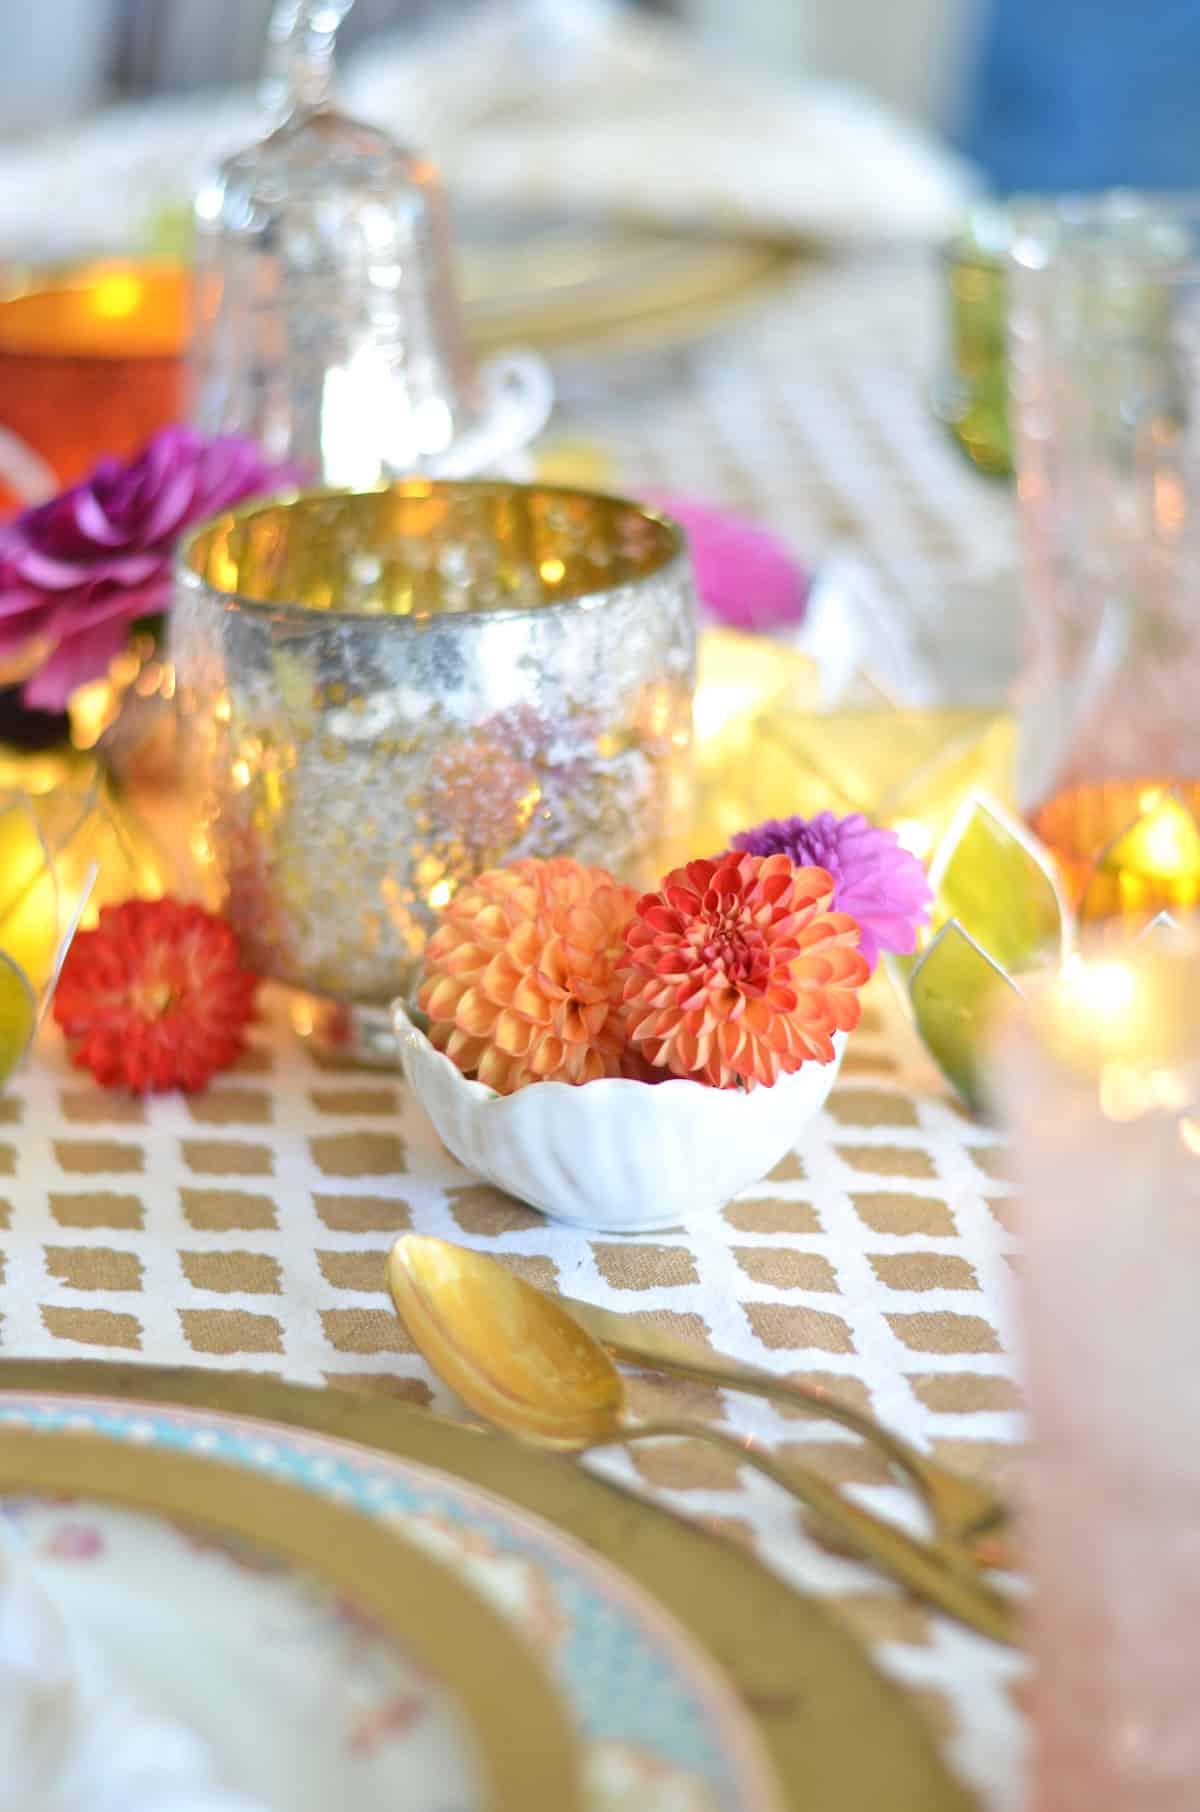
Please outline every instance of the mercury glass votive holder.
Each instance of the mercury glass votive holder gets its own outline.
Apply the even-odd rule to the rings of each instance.
[[[361,1054],[385,1043],[383,1007],[412,990],[430,928],[459,885],[482,869],[528,856],[570,855],[637,885],[657,881],[662,854],[689,811],[695,635],[693,581],[681,532],[670,521],[633,503],[590,492],[537,485],[412,479],[366,492],[325,491],[240,509],[203,526],[182,549],[170,632],[185,762],[198,794],[199,835],[250,964],[263,974],[345,1009],[344,1036]]]

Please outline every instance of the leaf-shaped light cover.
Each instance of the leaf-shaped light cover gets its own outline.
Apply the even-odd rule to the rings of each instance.
[[[888,969],[928,1050],[965,1102],[975,1110],[985,1104],[984,1063],[992,1014],[1009,990],[1021,994],[1023,978],[1067,959],[1074,945],[1076,923],[1113,922],[1127,940],[1157,942],[1179,934],[1176,914],[1200,907],[1200,825],[1192,809],[1192,790],[1136,782],[1109,782],[1062,796],[1035,820],[1039,828],[1067,830],[1064,854],[1056,840],[1053,852],[992,799],[977,794],[963,804],[929,868],[934,900],[921,950],[913,958],[888,958]]]
[[[694,705],[696,803],[691,822],[680,823],[678,838],[664,855],[663,869],[727,847],[732,836],[756,818],[773,815],[771,809],[758,810],[764,794],[783,803],[782,816],[793,789],[791,765],[773,746],[763,727],[773,712],[813,711],[817,700],[818,671],[812,660],[769,638],[723,629],[708,629],[699,637],[697,682]]]
[[[0,791],[0,1087],[22,1058],[49,1003],[70,942],[85,913],[93,917],[101,904],[164,892],[166,867],[150,836],[116,796],[104,776],[87,764],[57,775],[48,792]]]
[[[73,923],[64,926],[59,888],[51,858],[30,800],[19,796],[0,804],[0,1087],[5,1082],[28,1048],[43,1008],[50,995],[61,955],[65,953],[64,933]]]
[[[1070,947],[1071,923],[1048,852],[994,800],[976,793],[962,803],[944,837],[929,871],[934,903],[920,951],[909,959],[890,958],[888,966],[927,1049],[964,1101],[975,1110],[984,1105],[983,1062],[992,1015],[1006,993],[1020,992],[1020,977],[1061,961]]]
[[[1012,783],[1014,727],[1011,715],[995,711],[904,708],[889,704],[822,711],[795,701],[790,693],[765,706],[755,727],[753,755],[742,777],[744,814],[754,820],[831,810],[840,815],[861,811],[871,821],[895,830],[903,843],[923,860],[931,858],[964,799],[979,792],[1006,795]]]
[[[0,948],[0,1089],[22,1059],[36,1030],[39,1014],[38,999],[24,973],[12,958]]]
[[[944,924],[915,963],[908,985],[914,1020],[932,1057],[967,1105],[977,1111],[986,1106],[981,1057],[986,1048],[994,1011],[1007,993],[1019,992],[1014,983],[954,919]]]
[[[995,801],[977,793],[966,800],[956,815],[930,867],[930,883],[934,898],[931,914],[931,933],[954,920],[1001,970],[1014,977],[1061,959],[1069,945],[1069,917],[1048,852]]]

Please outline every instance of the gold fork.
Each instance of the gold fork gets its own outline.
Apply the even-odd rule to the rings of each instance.
[[[965,1550],[975,1564],[1006,1569],[1017,1565],[1014,1552],[1003,1532],[1012,1515],[1006,1502],[986,1484],[966,1477],[934,1461],[865,1412],[819,1388],[746,1366],[613,1312],[564,1295],[558,1299],[577,1322],[612,1353],[648,1369],[668,1371],[756,1396],[839,1423],[866,1440],[914,1485],[925,1504],[938,1538]]]

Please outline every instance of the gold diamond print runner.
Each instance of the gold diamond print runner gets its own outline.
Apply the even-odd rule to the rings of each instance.
[[[0,1105],[0,1346],[12,1356],[114,1358],[270,1371],[304,1383],[368,1390],[453,1412],[454,1405],[411,1348],[383,1290],[383,1259],[394,1235],[409,1226],[489,1249],[535,1283],[654,1319],[743,1361],[804,1377],[851,1398],[957,1466],[1003,1476],[1021,1431],[1009,1352],[1009,1202],[996,1136],[963,1116],[916,1049],[878,982],[826,1111],[766,1182],[743,1193],[709,1228],[647,1238],[593,1237],[552,1223],[468,1176],[446,1153],[402,1083],[385,1074],[319,1069],[289,1032],[273,999],[240,1067],[202,1095],[138,1101],[105,1092],[68,1066],[53,1028]],[[790,1579],[824,1595],[918,1698],[969,1777],[1002,1809],[1017,1735],[1012,1658],[914,1605],[859,1565],[812,1543],[793,1506],[764,1481],[702,1447],[663,1443],[602,1464],[756,1550]],[[837,1429],[710,1386],[657,1379],[634,1384],[635,1407],[708,1417],[821,1470],[883,1512],[906,1515],[910,1501],[869,1450]]]

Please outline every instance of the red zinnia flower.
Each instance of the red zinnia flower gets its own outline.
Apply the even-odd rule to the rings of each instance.
[[[54,1001],[54,1015],[72,1046],[72,1060],[106,1086],[126,1086],[139,1093],[179,1088],[201,1090],[215,1073],[229,1066],[242,1050],[244,1029],[252,1014],[256,977],[242,969],[233,932],[226,922],[196,905],[163,899],[155,901],[135,900],[101,910],[97,928],[77,934],[63,968]]]
[[[732,852],[715,860],[694,861],[668,875],[659,892],[642,896],[626,934],[623,993],[628,1040],[654,1067],[720,1087],[768,1085],[810,1060],[825,1063],[833,1059],[832,1033],[852,1029],[859,1018],[858,990],[868,977],[868,965],[856,947],[859,927],[848,915],[829,911],[835,882],[822,868],[795,868],[785,854],[762,857]]]

